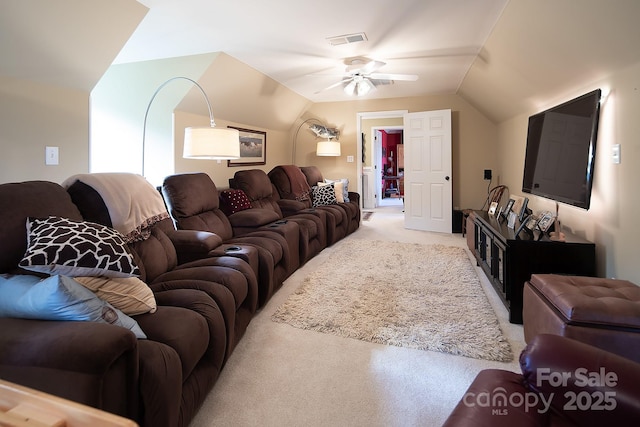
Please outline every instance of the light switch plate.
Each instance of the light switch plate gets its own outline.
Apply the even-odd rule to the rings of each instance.
[[[59,163],[59,147],[46,146],[45,151],[45,164],[48,165],[58,165]]]
[[[615,164],[620,164],[621,162],[621,151],[620,144],[614,144],[612,147],[612,162]]]
[[[347,162],[351,163],[354,162],[354,156],[350,155],[348,156],[347,157]]]

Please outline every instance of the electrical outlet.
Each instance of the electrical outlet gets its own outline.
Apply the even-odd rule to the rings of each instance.
[[[485,169],[484,172],[484,180],[491,180],[492,178],[492,170],[490,169]]]
[[[347,162],[351,163],[354,162],[354,156],[350,155],[348,156],[347,157]]]
[[[45,149],[45,164],[48,165],[58,165],[59,163],[59,147],[46,146]]]

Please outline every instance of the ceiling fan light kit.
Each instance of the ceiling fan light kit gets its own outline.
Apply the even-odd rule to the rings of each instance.
[[[375,72],[387,64],[381,61],[373,60],[363,57],[353,57],[344,60],[346,76],[345,74],[341,80],[316,93],[332,89],[338,86],[342,86],[345,93],[350,96],[364,96],[375,90],[378,85],[388,85],[392,84],[396,81],[417,81],[418,75],[400,74],[379,73]]]
[[[362,76],[355,76],[353,80],[346,85],[344,89],[345,93],[351,96],[355,94],[357,96],[364,96],[370,92],[376,89],[374,84],[368,79]]]

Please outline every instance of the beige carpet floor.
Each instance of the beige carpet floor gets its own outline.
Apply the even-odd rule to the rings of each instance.
[[[190,427],[237,426],[437,426],[442,424],[479,371],[486,368],[498,368],[519,372],[517,357],[524,345],[522,326],[508,323],[506,310],[481,271],[474,265],[484,290],[516,357],[512,362],[496,362],[437,352],[389,346],[300,329],[272,321],[271,316],[302,283],[304,279],[328,258],[339,247],[340,243],[326,249],[291,276],[263,309],[257,314],[223,370],[219,379],[193,421]],[[375,214],[346,240],[381,240],[466,247],[466,241],[461,235],[421,232],[403,229],[402,205],[376,209]]]

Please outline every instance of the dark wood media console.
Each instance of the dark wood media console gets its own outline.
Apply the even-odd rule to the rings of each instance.
[[[545,234],[538,240],[523,231],[516,237],[515,230],[508,228],[506,220],[500,222],[493,216],[484,211],[472,211],[467,220],[468,244],[476,259],[508,310],[510,323],[522,324],[523,286],[533,273],[551,273],[587,276],[595,276],[595,244],[575,235],[565,232],[566,242],[551,241]]]

